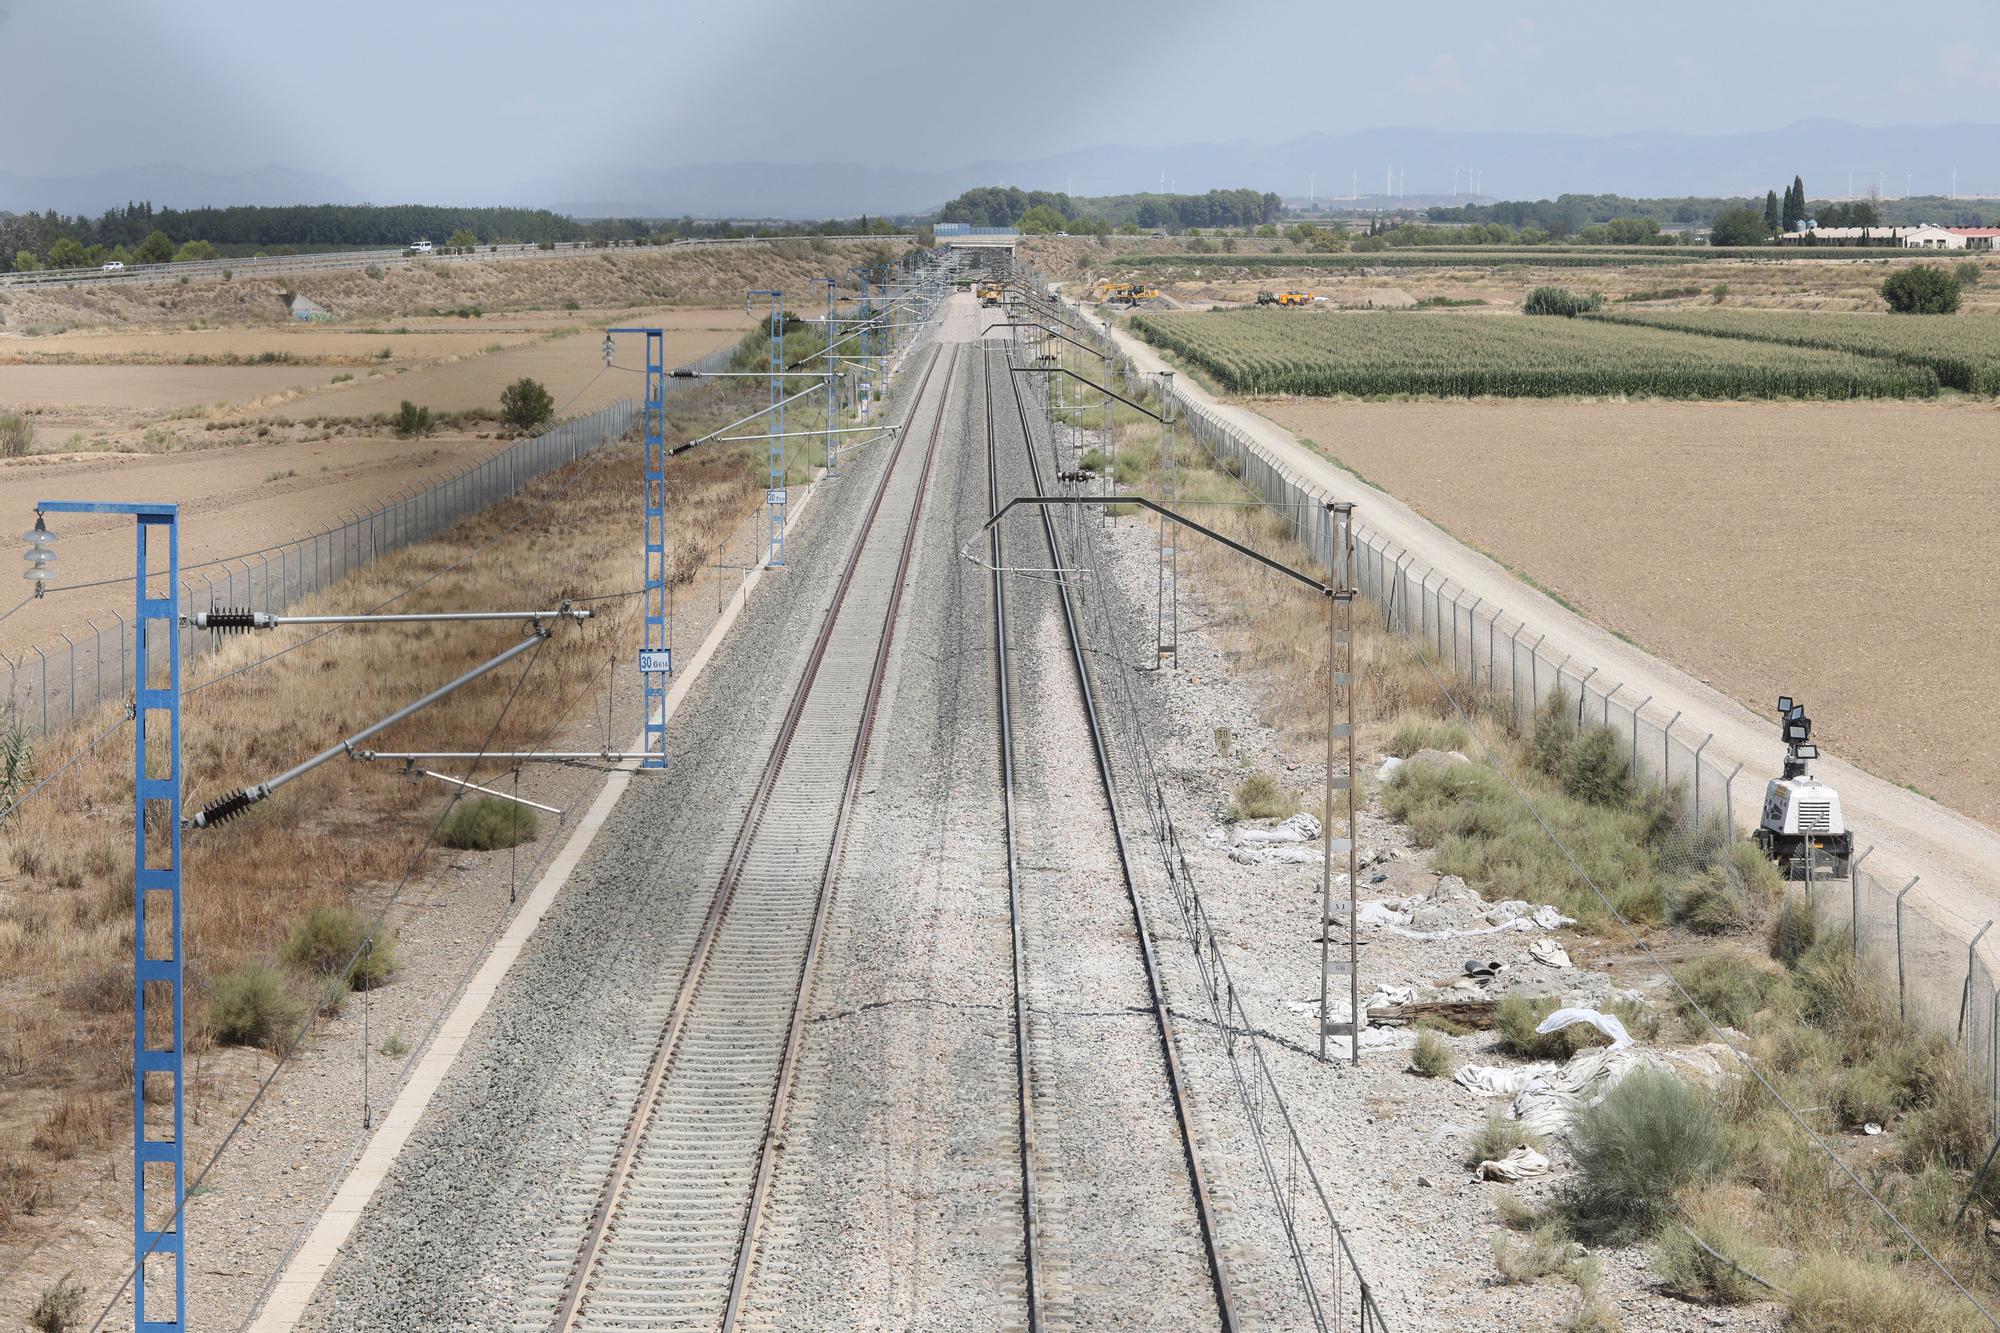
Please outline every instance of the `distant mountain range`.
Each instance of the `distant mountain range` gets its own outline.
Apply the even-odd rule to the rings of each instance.
[[[359,202],[359,196],[341,182],[326,176],[274,164],[235,174],[219,174],[163,163],[111,170],[78,177],[27,177],[0,172],[0,210],[14,213],[56,211],[61,213],[97,215],[130,202],[149,201],[158,207],[187,208],[213,206]]]
[[[1386,171],[1409,197],[1450,195],[1454,183],[1469,194],[1475,170],[1481,196],[1514,199],[1583,192],[1647,197],[1757,195],[1802,175],[1813,198],[1837,197],[1879,184],[1886,195],[1947,193],[1956,168],[1960,194],[2000,194],[2000,125],[1861,127],[1830,119],[1809,119],[1778,130],[1712,134],[1647,131],[1606,136],[1388,128],[1341,135],[1308,134],[1274,146],[1245,140],[1164,147],[1101,145],[1034,160],[978,162],[942,172],[815,164],[704,164],[638,168],[603,179],[499,183],[478,201],[552,207],[577,216],[817,217],[925,212],[973,186],[1002,184],[1088,195],[1246,187],[1294,196],[1383,195]],[[275,165],[227,176],[161,164],[72,178],[31,178],[0,174],[0,211],[98,212],[133,199],[174,206],[354,202],[363,197],[332,178]]]

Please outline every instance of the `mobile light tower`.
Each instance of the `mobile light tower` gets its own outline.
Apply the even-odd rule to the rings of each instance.
[[[752,297],[768,297],[770,301],[769,322],[770,348],[769,356],[771,433],[769,441],[769,476],[766,499],[769,522],[769,567],[783,568],[787,501],[784,431],[785,425],[784,399],[781,395],[781,382],[784,375],[782,290],[760,289],[747,292],[745,310],[749,312]]]
[[[186,1328],[184,1030],[184,954],[182,882],[181,637],[178,631],[178,506],[169,504],[44,500],[38,503],[35,528],[27,534],[26,577],[39,597],[53,573],[55,534],[47,530],[45,516],[64,513],[130,515],[136,520],[134,726],[133,1218],[134,1326],[137,1333],[168,1333]],[[148,1264],[172,1257],[172,1317],[147,1314]],[[149,1092],[155,1102],[171,1101],[171,1134],[154,1138],[145,1117]],[[148,552],[161,540],[166,546],[166,576],[158,595],[149,595]],[[148,1220],[165,1214],[165,1224],[156,1228]]]

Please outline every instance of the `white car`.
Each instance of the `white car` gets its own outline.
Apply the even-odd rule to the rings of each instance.
[[[125,263],[116,260],[104,263],[101,267],[101,272],[122,272],[125,268]]]
[[[433,244],[427,240],[422,240],[412,244],[409,248],[410,253],[417,255],[431,255],[435,250]]]

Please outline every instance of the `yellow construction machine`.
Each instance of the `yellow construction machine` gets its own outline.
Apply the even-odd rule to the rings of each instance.
[[[1284,308],[1292,308],[1308,306],[1315,300],[1309,292],[1289,291],[1271,292],[1258,292],[1257,301],[1258,306],[1272,305]]]

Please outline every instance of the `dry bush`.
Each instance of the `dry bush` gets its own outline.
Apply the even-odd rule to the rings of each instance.
[[[1426,1030],[1418,1033],[1411,1057],[1411,1069],[1422,1077],[1433,1078],[1448,1077],[1456,1070],[1458,1059],[1443,1039],[1434,1032]]]
[[[1754,1241],[1739,1219],[1740,1208],[1723,1190],[1698,1188],[1682,1193],[1680,1218],[1670,1218],[1662,1228],[1655,1268],[1668,1290],[1684,1299],[1706,1304],[1737,1305],[1771,1298],[1770,1291],[1744,1275],[1746,1271],[1769,1281],[1774,1268],[1772,1254]]]
[[[1525,1147],[1543,1148],[1545,1144],[1539,1137],[1528,1132],[1522,1122],[1495,1111],[1469,1139],[1464,1155],[1465,1164],[1474,1168],[1484,1161],[1499,1161],[1515,1150]]]
[[[1894,1266],[1848,1253],[1832,1252],[1811,1255],[1791,1279],[1789,1306],[1794,1326],[1818,1333],[1908,1333],[1920,1329],[1927,1333],[1968,1333],[1989,1327],[1960,1295],[1914,1280]]]
[[[22,457],[28,453],[32,444],[33,430],[25,418],[19,414],[0,413],[0,457]]]
[[[1491,1243],[1496,1268],[1503,1284],[1511,1285],[1530,1282],[1562,1272],[1572,1260],[1575,1248],[1568,1236],[1555,1223],[1543,1223],[1519,1238],[1502,1233],[1493,1236]]]
[[[1298,795],[1283,788],[1271,775],[1260,772],[1247,776],[1238,786],[1231,803],[1230,816],[1233,820],[1283,819],[1299,811]]]
[[[460,801],[440,825],[438,840],[442,846],[466,850],[496,850],[510,848],[537,837],[538,820],[533,810],[499,798],[476,798]]]
[[[28,1317],[28,1324],[40,1333],[67,1333],[75,1327],[83,1312],[87,1289],[75,1280],[73,1274],[67,1273],[43,1291]]]

